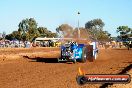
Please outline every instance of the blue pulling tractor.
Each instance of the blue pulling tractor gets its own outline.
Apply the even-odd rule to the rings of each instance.
[[[97,58],[98,50],[96,46],[96,42],[93,42],[89,45],[82,44],[78,44],[75,42],[67,42],[69,43],[65,43],[65,44],[61,46],[61,58],[58,59],[58,61],[71,61],[75,63],[78,61],[83,63],[87,61],[86,60],[92,61],[96,59]]]

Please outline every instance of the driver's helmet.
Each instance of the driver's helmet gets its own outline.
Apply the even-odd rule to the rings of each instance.
[[[70,44],[78,46],[76,45],[78,45],[76,41],[75,43],[74,41]]]

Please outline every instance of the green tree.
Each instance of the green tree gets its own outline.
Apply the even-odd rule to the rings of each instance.
[[[49,32],[47,28],[43,27],[41,27],[37,28],[37,29],[41,37],[47,37]]]
[[[104,23],[101,19],[93,19],[95,20],[88,21],[85,25],[85,27],[88,31],[93,37],[93,38],[97,40],[101,38],[98,38],[98,36],[103,33],[100,32],[103,32],[103,28],[105,24]]]
[[[34,18],[29,18],[31,19],[25,19],[20,22],[18,26],[19,27],[18,32],[19,30],[21,40],[25,41],[29,40],[27,41],[32,41],[33,38],[34,40],[34,38],[39,36],[39,33],[37,29],[37,23]]]
[[[9,35],[6,35],[5,39],[9,40],[13,40],[13,38],[11,34],[7,34]]]
[[[99,41],[103,41],[103,42],[107,41],[111,41],[111,34],[106,31],[101,31],[103,30],[99,31],[99,35],[97,36]]]
[[[15,39],[19,40],[19,35],[18,31],[14,31],[10,34],[6,35],[6,37],[5,38],[9,40],[14,40]]]
[[[37,29],[37,23],[34,18],[29,18],[31,19],[24,19],[19,23],[18,28],[19,26],[18,31],[14,31],[10,34],[7,35],[6,38],[7,39],[11,40],[16,39],[20,41],[31,41],[31,42],[37,37],[55,37],[58,35],[55,33],[53,33],[46,28],[44,27],[38,27]]]
[[[119,26],[116,31],[118,32],[116,33],[119,33],[118,39],[119,38],[122,40],[126,40],[127,38],[132,36],[132,29],[127,26]]]
[[[40,37],[50,37],[48,38],[56,37],[58,35],[55,33],[53,33],[46,28],[44,27],[41,27],[37,28],[37,29],[40,35]]]

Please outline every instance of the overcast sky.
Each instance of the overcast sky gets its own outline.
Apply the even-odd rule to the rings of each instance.
[[[0,32],[1,34],[4,30],[7,34],[12,32],[13,31],[18,29],[18,25],[21,20],[27,18],[35,18],[38,24],[38,26],[42,26],[46,27],[50,30],[54,32],[55,32],[56,27],[57,27],[62,24],[66,23],[69,24],[74,27],[77,27],[77,20],[79,19],[81,28],[82,27],[84,27],[86,22],[92,20],[92,19],[101,18],[105,24],[104,30],[106,30],[114,36],[116,36],[117,35],[116,30],[117,27],[121,25],[126,25],[130,27],[132,27],[132,0],[1,0],[0,3]],[[81,13],[78,18],[77,11],[78,13],[78,11]]]

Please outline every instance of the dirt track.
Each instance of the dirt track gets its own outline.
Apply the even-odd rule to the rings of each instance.
[[[80,67],[86,72],[84,73],[93,74],[115,74],[120,72],[123,68],[128,66],[128,65],[132,64],[132,50],[128,51],[127,49],[101,49],[99,53],[99,56],[97,60],[93,62],[81,63],[71,64],[73,63],[58,63],[54,61],[42,62],[38,62],[31,60],[25,59],[27,58],[22,58],[22,57],[16,60],[9,61],[4,60],[3,61],[4,57],[0,57],[0,59],[2,59],[0,63],[0,88],[97,88],[101,86],[101,84],[89,84],[82,86],[78,86],[78,84],[76,82],[76,76],[78,73],[78,68]],[[18,55],[18,51],[20,55],[21,51],[23,53],[26,52],[22,50],[15,51],[17,52],[13,51],[9,52],[5,51],[7,56],[8,54],[14,55],[14,53]],[[25,53],[33,52],[29,50]]]
[[[24,55],[24,57],[35,58],[54,58],[52,57],[57,58],[61,56],[59,56],[60,54],[60,48],[54,47],[46,47],[42,48],[36,47],[38,48],[0,48],[0,53],[1,51],[0,56],[0,62],[3,61],[1,62],[6,61],[17,59],[19,59],[23,58]]]

